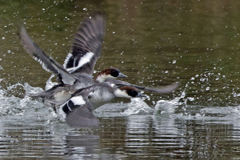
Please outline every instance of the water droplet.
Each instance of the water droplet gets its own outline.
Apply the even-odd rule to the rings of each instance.
[[[195,99],[192,97],[188,97],[189,102],[190,101],[194,101]]]

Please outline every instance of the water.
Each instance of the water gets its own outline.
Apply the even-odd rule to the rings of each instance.
[[[170,0],[160,1],[87,1],[75,1],[71,0],[61,1],[25,1],[2,1],[0,3],[0,92],[0,159],[204,159],[238,159],[240,152],[240,118],[239,57],[239,30],[240,26],[239,17],[240,3],[235,1],[196,1],[188,0],[183,2]],[[125,80],[131,83],[152,87],[158,87],[181,80],[181,87],[171,94],[161,95],[145,92],[149,97],[145,99],[134,99],[130,100],[120,99],[95,110],[94,114],[99,118],[101,124],[96,129],[77,129],[69,127],[65,122],[60,120],[55,113],[41,102],[27,97],[26,92],[38,92],[42,90],[51,74],[44,71],[41,66],[28,55],[22,48],[16,34],[17,23],[24,23],[30,35],[46,53],[62,64],[70,48],[72,39],[78,25],[84,18],[94,12],[99,10],[106,12],[108,18],[106,35],[102,50],[102,54],[95,67],[96,73],[110,66],[118,68],[129,77]]]

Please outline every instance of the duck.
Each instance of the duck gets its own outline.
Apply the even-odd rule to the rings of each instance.
[[[126,77],[117,69],[112,68],[105,70],[97,77],[97,81],[93,79],[92,76],[94,69],[95,64],[101,53],[101,49],[102,43],[105,33],[105,16],[101,13],[97,13],[92,16],[91,19],[87,19],[82,23],[82,27],[78,28],[77,32],[74,37],[73,43],[71,48],[71,52],[67,56],[64,62],[63,66],[56,61],[45,53],[31,38],[28,34],[24,26],[20,24],[19,28],[18,35],[25,51],[31,55],[35,60],[39,62],[46,71],[51,72],[56,76],[59,83],[51,88],[45,91],[38,94],[31,95],[29,96],[36,97],[41,97],[48,101],[54,101],[63,102],[70,97],[70,95],[78,89],[93,85],[99,81],[103,82],[105,78],[122,77]]]
[[[56,104],[60,104],[64,102],[69,98],[71,97],[71,93],[72,95],[76,90],[75,86],[74,85],[58,84],[47,90],[39,93],[34,93],[27,95],[33,98],[41,98],[45,104],[46,104],[49,106],[53,106]],[[97,76],[93,82],[92,80],[92,85],[96,84],[97,85],[101,85],[99,84],[109,79],[121,78],[125,78],[128,76],[124,75],[118,68],[116,68],[111,67],[104,70],[97,74]],[[85,88],[89,86],[86,86],[82,88]],[[116,87],[114,86],[116,89],[117,87],[116,85]]]
[[[93,79],[92,76],[97,59],[100,57],[102,44],[105,33],[105,26],[106,18],[104,14],[100,13],[97,13],[90,17],[92,18],[88,18],[82,23],[82,27],[78,28],[77,33],[75,34],[72,46],[71,51],[67,56],[64,62],[63,66],[47,55],[31,38],[28,34],[24,26],[20,24],[18,35],[25,51],[41,64],[46,71],[51,72],[56,76],[59,83],[51,88],[39,94],[31,95],[33,97],[42,97],[46,103],[47,101],[52,105],[56,104],[60,104],[66,101],[73,93],[82,88],[85,88],[90,86],[99,85],[100,83],[107,82],[111,87],[116,88],[127,86],[149,91],[163,94],[173,92],[179,85],[179,83],[172,84],[167,86],[163,88],[159,88],[155,89],[142,86],[134,85],[127,82],[121,81],[116,80],[115,78],[122,78],[126,76],[121,73],[118,69],[105,70],[98,75],[96,79]],[[92,104],[96,103],[95,102],[93,97]],[[103,98],[98,98],[98,100],[105,99]],[[103,102],[99,102],[100,105]],[[102,101],[105,103],[105,100]]]
[[[71,96],[68,100],[59,107],[58,112],[66,121],[66,123],[72,127],[94,127],[98,126],[99,122],[98,120],[93,113],[93,111],[96,107],[98,105],[102,105],[108,102],[117,97],[124,98],[129,98],[146,97],[146,96],[139,92],[136,88],[129,86],[123,86],[118,88],[112,87],[109,82],[104,82],[99,84],[80,89],[78,90],[73,94]],[[101,100],[102,104],[98,104]]]

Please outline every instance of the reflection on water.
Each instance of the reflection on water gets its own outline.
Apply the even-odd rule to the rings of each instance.
[[[124,1],[78,1],[68,0],[64,1],[52,0],[44,1],[0,1],[0,48],[0,155],[1,159],[90,159],[183,159],[224,159],[228,158],[235,159],[239,157],[240,146],[239,117],[240,104],[239,73],[239,33],[240,23],[239,18],[240,3],[228,0],[218,1],[197,1],[193,0],[179,1],[170,0],[158,1]],[[76,30],[77,26],[84,17],[97,10],[105,11],[108,17],[106,37],[103,45],[102,54],[95,67],[96,73],[110,66],[118,68],[129,77],[125,79],[130,83],[153,87],[157,87],[177,81],[181,81],[182,85],[179,89],[168,95],[159,95],[148,93],[149,98],[142,100],[132,99],[131,101],[117,100],[94,111],[101,123],[97,129],[79,129],[71,128],[57,118],[52,110],[39,101],[27,97],[25,93],[41,91],[50,75],[43,70],[22,48],[16,35],[16,23],[22,22],[27,28],[29,33],[45,52],[62,64],[70,48],[73,35]]]

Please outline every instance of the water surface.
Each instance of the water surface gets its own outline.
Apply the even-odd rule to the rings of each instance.
[[[0,158],[7,159],[119,159],[213,159],[239,158],[240,151],[240,134],[239,129],[240,113],[239,62],[239,48],[240,42],[239,33],[240,23],[239,19],[240,3],[235,1],[196,1],[190,0],[182,1],[164,0],[166,1],[139,0],[129,1],[125,0],[117,1],[76,1],[72,0],[60,1],[37,1],[33,0],[11,1],[1,0],[0,5],[0,82]],[[171,94],[159,95],[145,92],[150,97],[144,100],[125,100],[119,99],[94,111],[101,123],[99,127],[94,129],[77,129],[69,127],[55,115],[53,111],[42,103],[26,96],[27,91],[41,91],[50,75],[22,49],[16,34],[18,24],[23,23],[32,37],[45,52],[62,64],[70,49],[73,36],[81,21],[95,11],[104,11],[108,17],[106,37],[103,45],[102,54],[95,67],[96,73],[111,66],[119,68],[124,74],[128,75],[127,82],[152,87],[158,87],[178,81],[182,83],[181,87]]]

